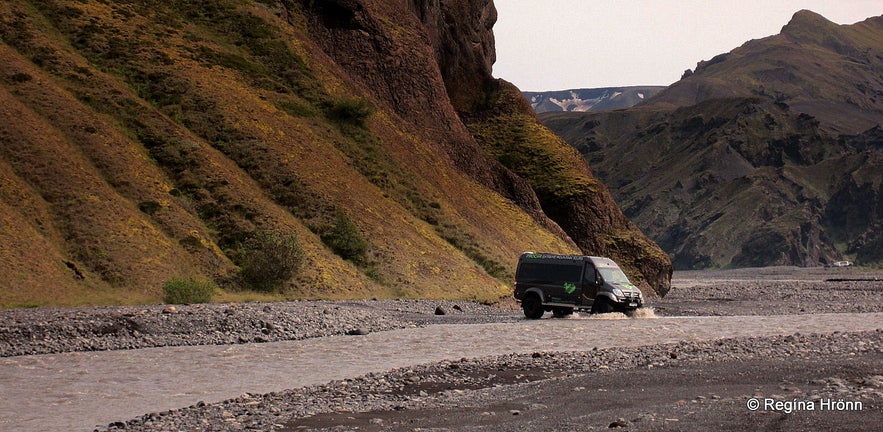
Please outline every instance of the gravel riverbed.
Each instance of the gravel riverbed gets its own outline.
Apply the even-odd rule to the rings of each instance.
[[[849,401],[863,401],[872,409],[842,420],[851,427],[883,423],[883,330],[869,332],[726,339],[576,352],[539,352],[447,361],[388,371],[269,394],[245,394],[232,400],[152,413],[134,419],[118,421],[96,430],[367,430],[416,430],[436,427],[437,412],[449,412],[446,430],[571,429],[591,419],[598,428],[629,427],[633,430],[702,430],[715,422],[743,415],[745,398],[766,392],[776,397],[820,398],[832,395]],[[362,334],[438,324],[468,324],[523,321],[521,311],[511,301],[501,306],[434,300],[360,300],[196,305],[20,309],[0,311],[0,357],[80,351],[114,350],[169,346],[243,344]],[[676,273],[669,296],[648,299],[649,316],[714,315],[763,315],[802,314],[811,320],[814,313],[883,312],[883,273],[780,268],[776,269]],[[547,406],[567,406],[575,389],[590,389],[614,372],[626,374],[650,373],[649,382],[673,379],[705,370],[712,380],[751,374],[759,369],[775,369],[793,363],[798,370],[756,376],[754,389],[728,390],[721,388],[698,399],[675,399],[662,389],[646,410],[619,406],[594,419],[551,415]],[[787,373],[804,373],[789,392],[764,385],[790,386]],[[807,371],[842,366],[845,372],[819,372],[809,377]],[[666,423],[666,419],[694,416],[692,423]],[[709,419],[695,419],[696,412],[712,413]],[[597,391],[613,391],[619,383],[614,382]],[[688,389],[698,392],[705,385],[698,382]],[[663,389],[678,387],[675,380]],[[547,393],[559,387],[567,391]]]
[[[762,338],[744,338],[574,352],[539,352],[531,354],[514,354],[441,362],[361,376],[320,385],[267,394],[247,394],[221,403],[209,404],[200,403],[186,408],[147,414],[139,418],[112,423],[102,430],[166,431],[219,430],[421,430],[415,419],[432,422],[440,419],[424,418],[427,412],[439,413],[461,409],[477,411],[465,417],[454,415],[445,419],[455,426],[436,430],[512,430],[512,418],[532,412],[547,412],[551,403],[541,397],[530,397],[538,386],[560,388],[561,397],[566,399],[585,391],[600,391],[596,388],[569,382],[578,378],[598,386],[601,377],[636,370],[656,370],[659,374],[679,376],[685,371],[692,373],[710,363],[792,362],[849,359],[872,359],[872,369],[847,377],[823,373],[808,383],[794,383],[773,379],[768,382],[779,386],[764,392],[758,385],[742,394],[697,394],[691,403],[725,401],[743,408],[746,399],[753,396],[785,398],[777,393],[813,401],[824,397],[860,402],[873,416],[867,425],[880,418],[883,399],[883,375],[880,370],[883,350],[883,331],[822,335],[793,335]],[[655,411],[646,407],[624,419],[621,413],[610,416],[610,423],[654,425],[651,420],[671,419],[667,411],[676,411],[685,401],[672,401],[674,406]],[[483,425],[469,422],[481,416],[500,416],[500,420]],[[555,421],[560,423],[566,417],[551,415],[552,419],[540,419],[547,429]],[[688,424],[680,424],[676,430],[695,430]],[[560,430],[572,430],[576,425],[563,423]],[[598,427],[608,426],[603,419]]]
[[[335,335],[366,333],[435,324],[460,324],[516,321],[524,318],[512,300],[497,306],[474,303],[430,300],[353,300],[349,301],[300,301],[269,303],[255,303],[16,309],[0,310],[0,357],[80,351],[112,350],[185,345],[217,345],[297,340]],[[675,272],[673,288],[665,298],[648,298],[648,305],[660,316],[723,315],[761,315],[857,312],[883,312],[883,272],[860,269],[804,269],[783,267],[778,268]]]
[[[516,310],[468,302],[417,300],[355,300],[351,301],[300,301],[268,303],[169,305],[67,308],[52,308],[0,310],[0,357],[67,352],[130,349],[170,346],[239,344],[297,340],[347,334],[359,334],[434,324],[498,322],[521,319]]]

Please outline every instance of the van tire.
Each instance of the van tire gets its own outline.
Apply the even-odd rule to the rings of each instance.
[[[553,309],[553,316],[559,318],[565,317],[573,314],[574,310],[573,308],[565,307],[556,307],[554,308]]]
[[[610,299],[604,296],[597,296],[594,300],[591,310],[591,314],[601,314],[614,312],[614,306],[610,300]]]
[[[522,301],[522,306],[525,317],[529,319],[537,319],[541,318],[544,313],[544,311],[541,300],[539,296],[535,294],[528,294]]]

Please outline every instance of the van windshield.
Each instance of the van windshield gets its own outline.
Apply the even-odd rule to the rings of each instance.
[[[608,267],[606,268],[598,268],[601,275],[606,282],[617,283],[630,283],[627,277],[619,268]]]

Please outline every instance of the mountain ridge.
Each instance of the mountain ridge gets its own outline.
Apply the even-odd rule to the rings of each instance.
[[[730,52],[698,63],[695,70],[641,105],[626,110],[593,114],[547,113],[540,116],[545,124],[581,151],[623,207],[625,214],[669,253],[678,269],[783,265],[814,266],[848,258],[863,264],[879,264],[881,256],[873,248],[881,244],[879,201],[880,183],[879,125],[883,122],[883,83],[878,76],[883,67],[883,16],[846,26],[837,25],[810,11],[799,11],[784,28],[782,34],[748,42]]]

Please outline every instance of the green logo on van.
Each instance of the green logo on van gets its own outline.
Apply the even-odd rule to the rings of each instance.
[[[565,283],[563,286],[566,293],[568,294],[572,294],[576,289],[576,285],[572,283]]]

